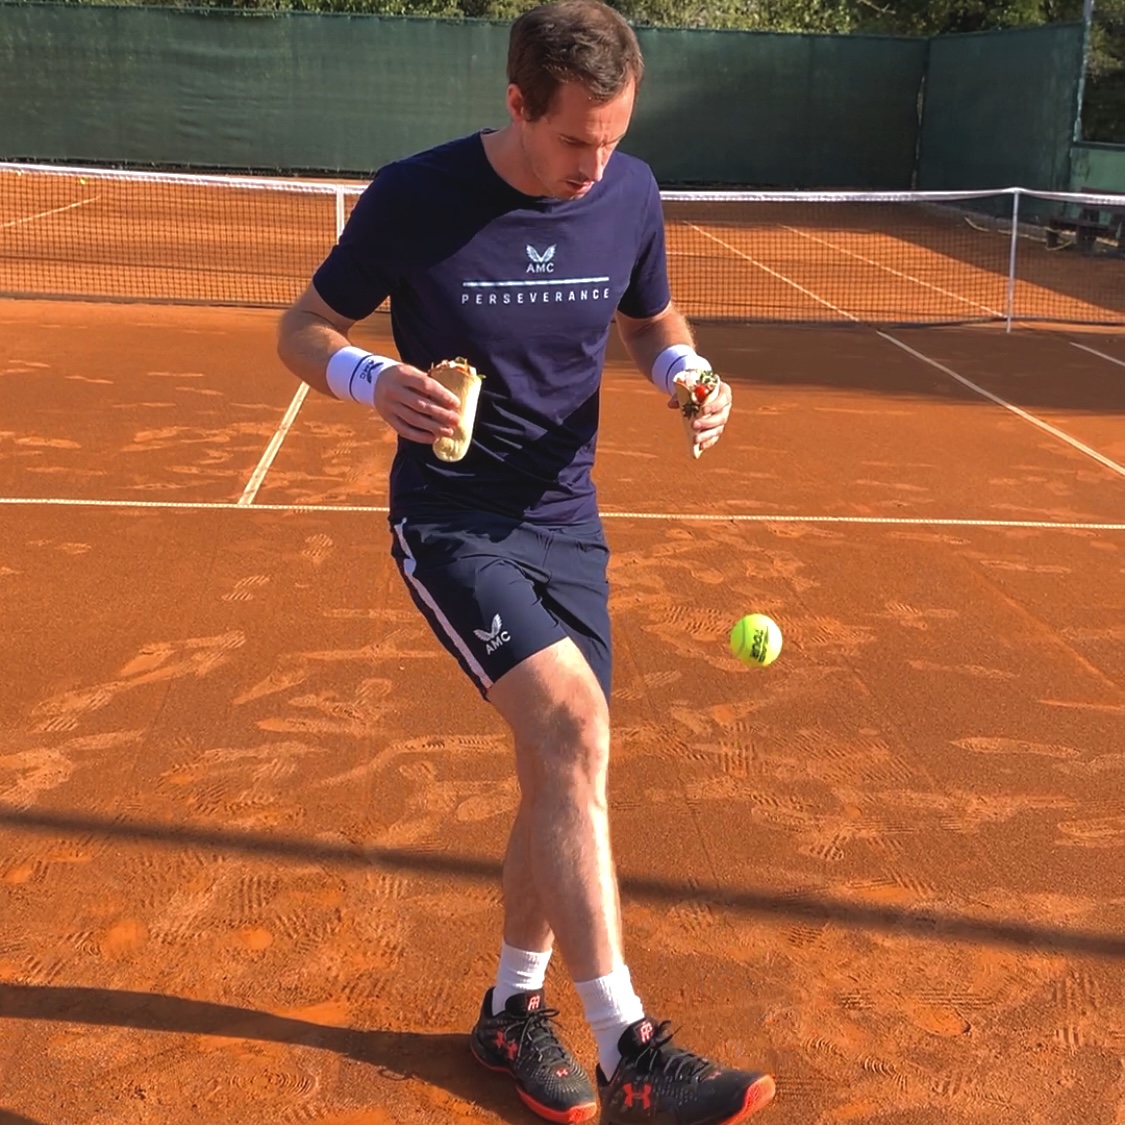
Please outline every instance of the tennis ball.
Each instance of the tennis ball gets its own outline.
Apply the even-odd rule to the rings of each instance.
[[[782,636],[780,628],[770,617],[759,613],[745,615],[732,627],[729,640],[731,652],[745,664],[764,666],[771,664],[779,655],[782,647]]]

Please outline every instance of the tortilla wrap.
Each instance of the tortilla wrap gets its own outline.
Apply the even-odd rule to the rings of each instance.
[[[433,443],[434,454],[440,459],[447,462],[457,462],[465,456],[471,443],[482,378],[465,358],[459,357],[451,361],[443,361],[433,366],[428,374],[459,397],[460,403],[460,420],[451,437],[439,436]]]
[[[697,441],[696,431],[692,428],[694,421],[705,403],[709,401],[718,391],[720,383],[718,377],[709,369],[688,369],[676,375],[673,381],[684,427],[693,457],[697,459],[701,456],[702,450]]]

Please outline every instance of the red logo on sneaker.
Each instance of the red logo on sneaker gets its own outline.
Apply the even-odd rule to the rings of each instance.
[[[647,1043],[652,1038],[653,1032],[653,1027],[650,1021],[645,1021],[637,1028],[637,1035],[642,1043]]]
[[[540,1006],[541,998],[538,994],[529,997],[527,1001],[527,1009],[529,1012],[538,1010]]]
[[[639,1090],[631,1083],[625,1083],[622,1088],[625,1108],[632,1108],[639,1104],[645,1110],[651,1110],[651,1084],[646,1083]]]

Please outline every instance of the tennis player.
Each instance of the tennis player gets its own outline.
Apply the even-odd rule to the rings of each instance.
[[[599,0],[562,0],[526,11],[511,26],[506,104],[509,122],[382,166],[360,199],[341,236],[279,325],[279,355],[313,389],[374,409],[399,436],[389,487],[391,549],[410,595],[442,644],[511,729],[521,796],[503,867],[504,919],[498,969],[469,1040],[478,1061],[513,1077],[524,1103],[548,1121],[580,1123],[595,1116],[599,1094],[605,1121],[694,1124],[739,1122],[774,1096],[770,1075],[720,1066],[673,1043],[669,1024],[650,1015],[634,988],[624,956],[618,890],[607,815],[611,654],[606,545],[592,482],[603,358],[613,323],[637,367],[674,401],[672,379],[681,370],[711,366],[696,353],[688,325],[670,300],[659,189],[647,165],[616,150],[628,127],[645,64],[630,25]],[[555,945],[560,949],[598,1046],[597,1090],[558,1036],[544,994],[545,973]],[[462,461],[441,461],[431,447],[458,423],[459,398],[426,373],[433,364],[462,356],[483,375],[472,443]],[[349,329],[389,298],[397,358],[369,353],[349,343]],[[718,442],[731,410],[731,391],[724,382],[693,424],[701,450]]]

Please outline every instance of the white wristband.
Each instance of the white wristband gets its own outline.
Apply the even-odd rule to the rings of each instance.
[[[374,390],[377,379],[384,368],[397,362],[387,357],[375,355],[355,346],[346,346],[335,353],[328,362],[326,373],[327,384],[334,396],[342,400],[352,400],[370,407],[374,407]]]
[[[692,347],[682,344],[675,344],[664,349],[655,360],[651,373],[652,380],[657,387],[672,395],[674,389],[674,377],[681,372],[689,369],[698,370],[711,368],[710,363],[696,353]]]

